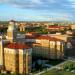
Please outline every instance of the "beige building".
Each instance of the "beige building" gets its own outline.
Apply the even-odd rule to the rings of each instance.
[[[3,42],[0,38],[0,65],[4,66],[3,65]]]
[[[71,24],[71,29],[74,30],[75,30],[75,24],[73,24],[72,26]]]
[[[32,52],[34,56],[37,56],[49,59],[63,59],[64,55],[64,51],[65,47],[64,49],[65,43],[66,42],[62,40],[54,37],[52,37],[48,35],[41,35],[37,36],[28,36],[30,37],[26,38],[26,42],[32,42],[33,43],[32,48],[33,48]]]
[[[49,36],[62,40],[66,42],[70,40],[71,38],[72,40],[72,36],[70,36],[66,34],[62,35],[63,34],[49,34]]]
[[[4,53],[3,48],[4,50],[4,45],[5,45],[10,42],[2,37],[4,36],[0,36],[0,66],[4,67],[3,66],[4,64],[3,60],[4,62]]]
[[[29,74],[31,71],[32,55],[32,48],[31,48],[24,43],[26,42],[23,42],[25,38],[25,35],[18,35],[16,28],[15,22],[13,20],[9,22],[9,24],[6,37],[4,40],[4,37],[3,39],[1,35],[0,40],[0,65],[2,65],[4,70],[9,71],[13,73],[20,73],[24,75]],[[19,40],[21,41],[18,41]]]
[[[25,25],[27,24],[23,23],[20,23],[19,28],[21,32],[24,31],[25,31]]]
[[[17,33],[15,22],[16,21],[10,21],[9,24],[7,32],[7,40],[9,40],[11,42],[15,42]]]
[[[58,39],[48,36],[40,36],[40,37],[36,39],[36,43],[33,44],[33,54],[34,56],[38,56],[49,59],[63,59],[64,53],[64,41]]]
[[[11,43],[12,44],[8,44],[4,49],[4,55],[5,63],[4,61],[5,66],[5,70],[9,71],[13,73],[18,73],[23,74],[27,75],[26,74],[30,73],[31,69],[31,63],[32,59],[31,55],[32,53],[32,49],[28,47],[28,46],[23,44]]]

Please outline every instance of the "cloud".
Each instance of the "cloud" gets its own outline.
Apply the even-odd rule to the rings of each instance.
[[[24,1],[20,0],[0,0],[0,3],[7,3],[12,5],[15,6],[23,8],[35,8],[33,9],[37,8],[36,9],[42,8],[46,8],[50,7],[50,3],[51,4],[57,3],[55,2],[59,0],[22,0]]]
[[[29,9],[27,8],[34,9],[49,9],[53,8],[54,9],[58,9],[65,6],[67,7],[70,6],[68,7],[73,6],[75,6],[75,1],[73,0],[22,0],[24,1],[20,0],[0,0],[0,3],[4,3],[13,5],[13,6],[22,8],[26,8]]]
[[[70,7],[75,8],[75,0],[68,0],[69,4],[65,6],[69,6]]]
[[[0,3],[11,4],[9,5],[13,6],[17,8],[21,8],[26,10],[27,9],[32,9],[34,11],[38,10],[39,12],[40,13],[36,12],[31,14],[32,15],[33,14],[37,14],[36,18],[37,17],[36,19],[38,19],[38,18],[42,20],[43,19],[44,20],[48,19],[46,20],[51,20],[49,19],[53,20],[60,19],[58,20],[62,19],[65,20],[63,19],[67,20],[71,19],[73,17],[71,12],[69,11],[74,10],[70,8],[75,8],[75,0],[0,0]],[[35,19],[34,16],[33,18]],[[49,11],[46,11],[47,10]],[[39,14],[41,15],[38,15]]]

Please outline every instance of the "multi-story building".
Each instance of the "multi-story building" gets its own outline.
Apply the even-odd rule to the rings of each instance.
[[[36,39],[36,43],[34,44],[33,45],[33,55],[36,55],[44,58],[51,59],[63,59],[64,53],[64,41],[58,39],[48,36],[41,36]],[[38,43],[40,44],[37,44]]]
[[[0,67],[3,67],[4,63],[4,45],[8,44],[10,42],[2,37],[4,36],[0,36]]]
[[[5,63],[4,61],[5,66],[5,70],[15,73],[28,74],[31,70],[31,66],[32,56],[31,58],[32,49],[26,45],[25,44],[11,43],[12,44],[8,44],[4,49],[4,55]]]
[[[22,41],[22,39],[25,40],[23,39],[24,37],[25,36],[21,36],[21,37],[16,34],[18,34],[16,28],[15,22],[14,21],[10,21],[9,24],[7,32],[7,35],[5,39],[4,40],[1,36],[0,39],[0,65],[2,65],[3,69],[7,71],[9,71],[15,73],[20,73],[24,75],[25,73],[25,75],[30,73],[31,69],[32,58],[31,53],[32,55],[32,48],[31,48],[28,46],[23,42],[18,42],[17,38],[18,39]]]
[[[34,37],[30,36],[26,39],[28,43],[29,42],[33,42],[32,48],[33,46],[33,51],[32,52],[34,56],[37,56],[49,59],[63,59],[64,55],[65,43],[65,41],[52,37],[51,37],[47,35],[40,35],[36,37],[32,36]]]

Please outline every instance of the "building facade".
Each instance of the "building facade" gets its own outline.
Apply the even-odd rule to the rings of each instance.
[[[11,20],[9,23],[9,24],[6,37],[4,40],[1,35],[0,40],[0,67],[2,65],[3,68],[2,69],[6,71],[8,71],[14,73],[19,73],[25,75],[30,73],[31,71],[32,56],[32,48],[31,48],[24,43],[26,42],[22,42],[22,41],[22,39],[26,39],[23,37],[25,36],[20,36],[22,37],[18,36],[18,35],[16,26],[15,21]],[[16,39],[19,39],[21,42],[20,42]],[[23,41],[26,41],[24,40],[23,40]]]
[[[31,69],[31,63],[32,59],[31,55],[32,53],[32,49],[25,45],[19,44],[15,43],[17,44],[11,44],[7,45],[4,49],[4,53],[5,65],[5,70],[9,71],[13,73],[18,73],[23,74],[27,75],[26,74],[30,73]]]
[[[8,39],[11,43],[16,41],[17,30],[16,29],[15,20],[14,22],[13,20],[9,22],[9,24],[7,32],[7,41]]]
[[[35,36],[31,37],[30,35],[27,39],[26,37],[27,42],[32,42],[33,43],[32,46],[33,51],[32,52],[33,56],[46,58],[49,59],[63,59],[64,55],[65,45],[65,41],[64,41],[60,39],[58,39],[54,37],[52,37],[48,35],[38,35],[40,36],[35,37],[37,36],[33,37]]]
[[[36,38],[36,43],[33,44],[33,54],[34,56],[38,56],[49,59],[63,59],[64,55],[64,42],[60,40],[47,36],[43,36],[39,37],[37,40]]]

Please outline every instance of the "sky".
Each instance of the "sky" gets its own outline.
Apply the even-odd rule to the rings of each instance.
[[[0,20],[6,20],[4,21],[8,20],[12,20],[11,19],[19,21],[75,21],[75,0],[0,0]]]

